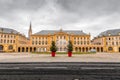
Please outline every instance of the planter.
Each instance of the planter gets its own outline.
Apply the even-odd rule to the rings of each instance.
[[[55,54],[57,53],[53,52],[51,54],[52,57],[55,57]]]
[[[72,57],[72,52],[68,52],[68,57]]]

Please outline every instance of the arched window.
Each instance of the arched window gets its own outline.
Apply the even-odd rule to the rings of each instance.
[[[26,52],[28,52],[28,46],[26,49]]]
[[[36,47],[34,47],[34,52],[36,52]]]
[[[77,46],[75,49],[76,53],[78,50]]]
[[[18,47],[18,52],[20,52],[20,47]]]
[[[80,53],[81,52],[81,48],[79,48]]]
[[[25,47],[22,47],[22,51],[23,53],[25,49],[23,48]]]
[[[119,53],[120,51],[120,46],[119,48]]]
[[[82,49],[83,53],[85,50],[84,46]]]
[[[99,52],[99,47],[97,47],[97,52]]]
[[[30,47],[30,52],[32,52],[32,47]]]
[[[103,52],[103,47],[101,47],[101,52]]]
[[[86,47],[86,52],[88,52],[88,47]]]

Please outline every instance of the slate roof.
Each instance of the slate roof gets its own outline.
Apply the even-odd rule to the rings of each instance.
[[[113,36],[119,35],[120,31],[120,29],[115,29],[111,30],[108,30],[103,32],[98,35],[99,36],[109,36],[109,33],[112,37]]]
[[[0,32],[7,33],[11,33],[15,34],[19,33],[19,32],[13,29],[5,28],[0,27]]]
[[[60,32],[60,30],[43,30],[34,34],[35,35],[44,35],[53,34],[57,32]],[[88,35],[82,31],[78,30],[62,30],[62,32],[64,32],[68,34],[81,35]]]

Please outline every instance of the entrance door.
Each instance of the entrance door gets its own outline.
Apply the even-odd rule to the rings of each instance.
[[[112,47],[108,47],[108,51],[111,52],[113,52],[113,48]]]
[[[120,51],[120,46],[119,48],[119,53]]]
[[[56,43],[57,45],[58,51],[61,52],[65,52],[66,50],[67,45],[68,45],[66,40],[64,39],[59,39],[59,41],[58,39]]]
[[[1,44],[0,46],[0,52],[4,51],[3,50],[3,46]]]

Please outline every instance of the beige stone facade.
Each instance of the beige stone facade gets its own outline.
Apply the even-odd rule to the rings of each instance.
[[[120,52],[120,29],[116,29],[112,30],[108,30],[104,32],[103,32],[99,35],[97,36],[99,37],[94,38],[92,42],[92,44],[96,45],[100,46],[98,45],[103,45],[104,51],[105,52]]]
[[[56,42],[56,45],[58,49],[58,52],[66,52],[67,50],[68,40],[72,41],[73,47],[73,51],[76,52],[88,52],[92,49],[94,49],[98,52],[120,52],[120,35],[118,32],[117,35],[112,35],[114,34],[109,32],[107,35],[101,35],[97,37],[92,40],[91,39],[91,35],[89,34],[84,33],[83,31],[77,30],[61,30],[63,29],[57,30],[43,30],[37,33],[33,34],[32,33],[32,27],[30,23],[30,28],[28,34],[28,38],[27,38],[23,35],[16,31],[11,29],[1,28],[0,29],[0,52],[50,52],[50,50],[51,42],[54,41]]]
[[[28,44],[24,42],[28,42],[28,40],[25,36],[14,30],[5,28],[0,28],[0,52],[17,52],[17,47],[21,45],[24,46],[22,45]]]

